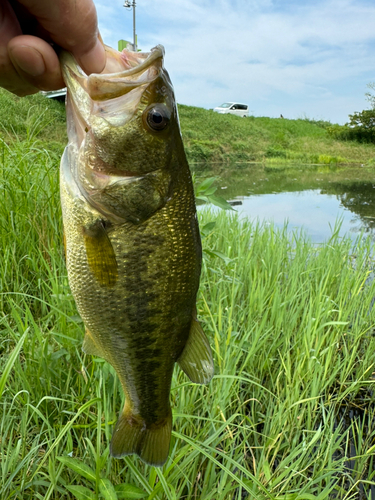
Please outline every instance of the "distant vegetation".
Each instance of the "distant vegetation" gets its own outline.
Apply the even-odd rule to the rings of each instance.
[[[342,126],[338,125],[329,126],[328,130],[329,134],[334,138],[341,140],[354,141],[361,143],[375,143],[375,83],[371,82],[366,86],[371,90],[364,95],[370,104],[370,108],[359,112],[354,112],[353,114],[349,114],[349,122]]]
[[[356,141],[360,143],[375,143],[375,109],[368,109],[360,112],[356,112],[349,116],[349,122],[342,126],[338,125],[334,125],[328,128],[328,131],[331,136],[339,140]]]
[[[279,118],[257,117],[242,118],[231,115],[221,115],[205,109],[180,105],[179,110],[183,137],[188,158],[190,162],[247,162],[327,164],[336,163],[358,163],[373,164],[375,160],[375,144],[359,144],[354,137],[350,141],[346,136],[343,140],[331,133],[332,126],[330,122],[302,119],[292,120]]]
[[[233,162],[300,163],[312,164],[357,163],[369,165],[375,164],[375,145],[369,140],[364,141],[365,133],[361,135],[350,132],[351,128],[332,124],[328,122],[305,119],[292,120],[279,118],[255,117],[242,118],[231,115],[221,115],[202,108],[179,105],[181,128],[187,156],[190,163],[214,163],[225,164]],[[50,149],[60,153],[67,140],[65,118],[65,108],[63,103],[52,101],[40,95],[18,98],[0,89],[0,136],[7,142],[26,138],[32,136],[48,143]]]

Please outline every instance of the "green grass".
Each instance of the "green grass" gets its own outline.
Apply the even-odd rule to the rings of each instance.
[[[222,115],[201,108],[179,105],[179,112],[183,138],[189,162],[205,163],[209,162],[224,163],[237,162],[298,163],[321,164],[350,163],[373,163],[375,158],[375,146],[371,144],[360,144],[354,141],[341,141],[334,138],[328,132],[329,123],[305,119],[292,120],[261,117],[252,117],[244,118],[231,115]]]
[[[176,366],[171,393],[174,423],[169,462],[161,469],[149,468],[134,456],[119,460],[108,457],[108,447],[113,427],[124,400],[114,370],[102,360],[82,353],[83,327],[69,289],[63,255],[58,186],[59,152],[40,139],[44,130],[36,137],[30,132],[18,140],[0,141],[0,422],[0,499],[5,500],[111,498],[238,500],[370,499],[374,476],[375,430],[373,389],[375,366],[373,257],[371,241],[358,241],[353,249],[351,240],[338,237],[337,227],[328,243],[316,247],[303,234],[238,220],[234,214],[203,211],[200,216],[205,254],[197,310],[214,350],[216,375],[208,387],[195,386]]]
[[[61,146],[67,142],[65,107],[63,103],[46,98],[40,94],[20,98],[0,88],[0,137],[7,142],[19,141],[21,139],[39,138],[48,144],[49,149],[58,150]]]
[[[356,164],[375,165],[375,145],[337,139],[329,132],[331,128],[329,122],[316,121],[305,118],[296,120],[255,117],[243,118],[231,115],[222,115],[201,108],[179,105],[179,112],[184,143],[189,163],[226,165],[235,162],[261,162],[269,165],[292,164],[319,164],[324,165],[347,164]],[[59,151],[67,141],[64,104],[46,98],[41,95],[34,95],[21,99],[0,88],[0,135],[7,143],[33,136],[48,144],[49,150]]]

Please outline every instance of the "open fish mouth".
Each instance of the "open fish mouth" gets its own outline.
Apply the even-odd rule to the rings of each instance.
[[[169,78],[163,67],[164,47],[160,44],[147,53],[137,53],[126,50],[119,52],[105,45],[107,60],[106,65],[101,74],[96,73],[88,75],[83,71],[71,53],[62,50],[60,57],[60,61],[69,96],[67,110],[68,117],[71,113],[76,127],[77,139],[82,140],[85,133],[93,126],[98,125],[98,119],[103,119],[113,126],[122,126],[132,118],[138,110],[143,93],[147,87],[161,77],[165,79],[165,83],[169,88],[170,84]]]
[[[119,52],[105,45],[107,58],[107,62],[103,71],[99,74],[95,73],[88,76],[79,66],[73,56],[69,53],[64,51],[60,58],[67,83],[69,89],[76,90],[77,83],[92,100],[99,101],[116,98],[129,92],[134,88],[144,84],[148,84],[155,80],[159,75],[162,65],[164,53],[164,46],[158,45],[148,53],[137,53],[125,50]]]
[[[107,61],[103,73],[87,75],[80,67],[72,54],[62,51],[60,55],[60,61],[64,78],[67,88],[67,122],[69,143],[68,148],[69,160],[65,166],[71,171],[64,176],[73,180],[82,195],[90,205],[108,217],[118,220],[126,218],[124,203],[124,192],[137,192],[139,196],[138,204],[142,202],[141,195],[146,196],[147,189],[154,192],[155,210],[161,207],[167,200],[169,189],[169,177],[164,172],[171,159],[174,134],[178,134],[178,120],[172,84],[163,65],[164,48],[159,44],[148,53],[137,53],[126,50],[120,52],[106,46]],[[153,185],[159,183],[163,185],[155,191]],[[107,209],[104,198],[111,207]],[[137,217],[131,220],[138,221]]]

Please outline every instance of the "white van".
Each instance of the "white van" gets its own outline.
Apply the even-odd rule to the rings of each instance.
[[[232,102],[227,102],[220,105],[222,106],[215,107],[213,111],[222,114],[232,114],[243,117],[247,117],[249,113],[248,106],[247,104],[244,104]]]

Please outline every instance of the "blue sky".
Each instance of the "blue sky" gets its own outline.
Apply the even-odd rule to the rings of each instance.
[[[362,0],[137,0],[137,30],[139,47],[146,51],[160,43],[166,48],[165,65],[170,74],[178,103],[212,108],[226,101],[248,102],[251,115],[259,116],[298,118],[304,117],[328,120],[335,123],[346,123],[349,114],[370,107],[365,98],[368,83],[375,81],[375,2]],[[123,0],[94,0],[98,13],[100,30],[105,43],[116,48],[118,39],[132,40],[132,11],[123,7]]]

